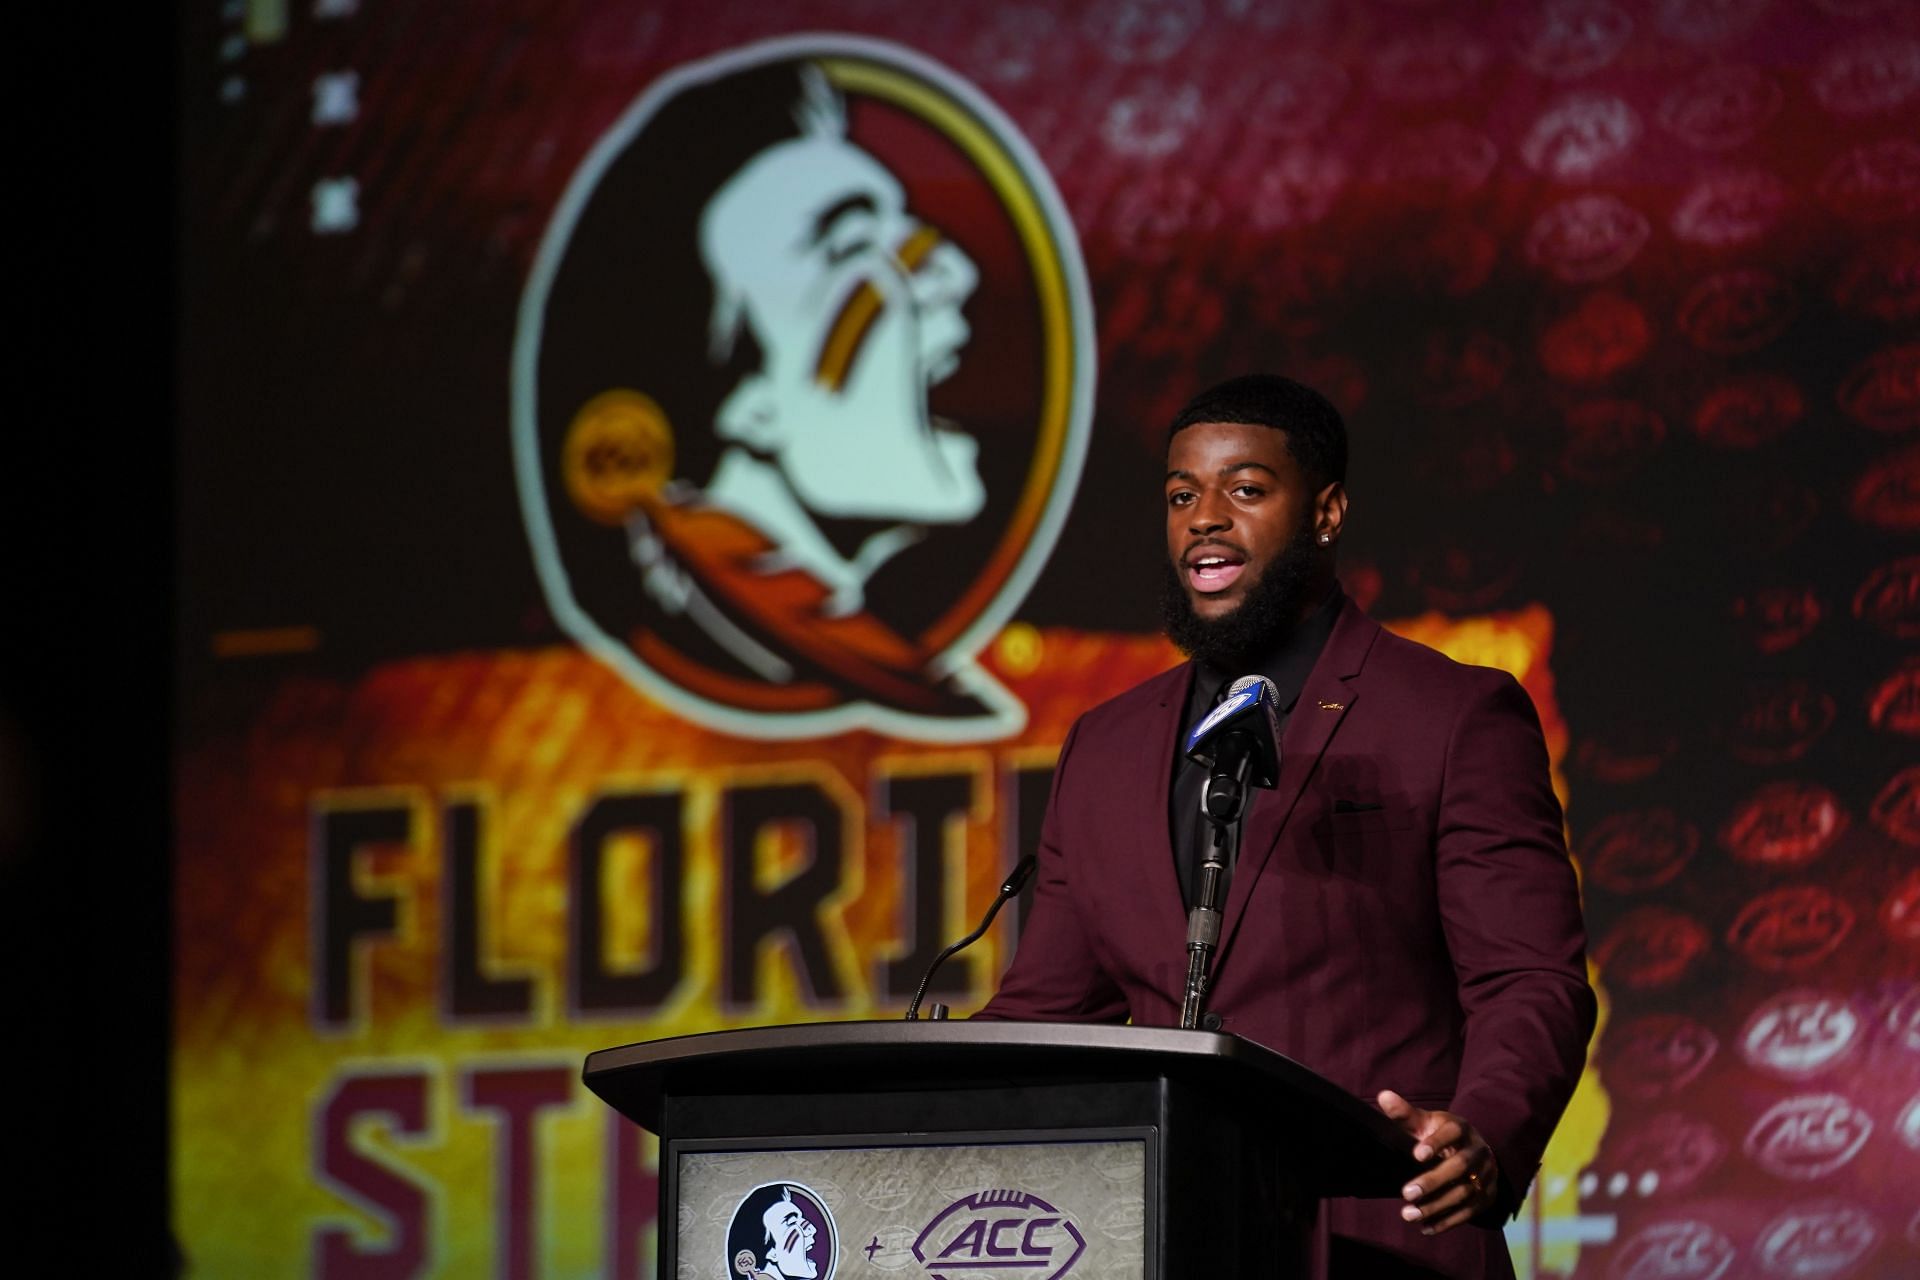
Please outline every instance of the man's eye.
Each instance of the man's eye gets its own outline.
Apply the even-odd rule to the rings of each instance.
[[[1240,485],[1233,490],[1235,494],[1243,497],[1256,498],[1264,495],[1264,489],[1255,485]]]
[[[1178,491],[1169,495],[1168,500],[1170,505],[1177,506],[1183,506],[1192,500],[1192,493],[1185,491]]]

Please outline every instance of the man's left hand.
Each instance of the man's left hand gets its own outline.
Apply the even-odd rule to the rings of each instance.
[[[1499,1173],[1492,1149],[1465,1118],[1447,1111],[1421,1109],[1389,1089],[1378,1094],[1377,1102],[1384,1113],[1417,1141],[1412,1153],[1415,1160],[1431,1166],[1403,1188],[1402,1219],[1420,1226],[1424,1234],[1440,1234],[1471,1219],[1496,1203]]]

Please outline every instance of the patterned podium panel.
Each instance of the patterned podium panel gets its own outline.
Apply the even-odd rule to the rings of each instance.
[[[713,1144],[674,1144],[676,1276],[683,1280],[717,1277],[830,1279],[834,1276],[888,1273],[945,1280],[974,1276],[1051,1280],[1072,1275],[1117,1280],[1140,1280],[1153,1239],[1145,1183],[1150,1133],[1107,1129],[1105,1138],[1082,1134],[1060,1141],[1033,1141],[1033,1135],[969,1135],[969,1141],[876,1142],[788,1149],[712,1149]]]

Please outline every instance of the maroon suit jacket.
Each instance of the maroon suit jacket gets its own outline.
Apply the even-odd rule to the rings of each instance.
[[[1284,728],[1278,788],[1260,797],[1248,819],[1228,899],[1209,1004],[1224,1030],[1275,1048],[1371,1102],[1382,1088],[1468,1118],[1493,1146],[1503,1176],[1499,1219],[1515,1212],[1582,1069],[1596,1006],[1585,976],[1583,922],[1542,736],[1530,698],[1506,672],[1461,665],[1426,647],[1389,634],[1348,601]],[[1177,1025],[1184,982],[1186,927],[1167,826],[1171,767],[1192,668],[1183,664],[1084,714],[1062,746],[1041,839],[1036,899],[1014,963],[982,1018]],[[1432,1238],[1398,1218],[1398,1200],[1336,1200],[1325,1205],[1335,1258],[1378,1257],[1353,1270],[1383,1275],[1395,1260],[1459,1278],[1512,1275],[1498,1226],[1465,1226]]]

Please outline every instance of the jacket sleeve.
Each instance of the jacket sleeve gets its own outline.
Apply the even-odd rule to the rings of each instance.
[[[1075,899],[1073,885],[1075,870],[1086,875],[1084,834],[1070,830],[1068,792],[1073,785],[1072,754],[1081,725],[1077,721],[1064,743],[1057,762],[1037,853],[1037,880],[1033,903],[1013,962],[995,996],[974,1017],[991,1020],[1028,1021],[1123,1022],[1129,1010],[1123,993],[1098,961],[1083,924],[1082,904]]]
[[[1501,1174],[1498,1216],[1516,1213],[1584,1066],[1597,1007],[1586,977],[1584,929],[1575,877],[1565,842],[1562,812],[1551,787],[1545,742],[1530,698],[1505,672],[1486,672],[1456,718],[1449,745],[1438,817],[1436,871],[1439,910],[1465,1016],[1463,1053],[1457,1090],[1450,1109],[1473,1123],[1494,1150]]]

